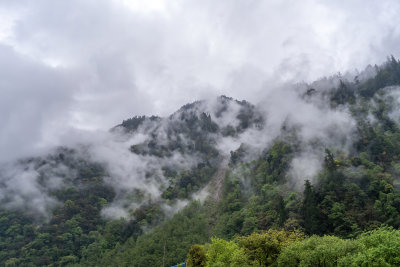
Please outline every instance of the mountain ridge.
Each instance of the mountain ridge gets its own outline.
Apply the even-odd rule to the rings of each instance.
[[[400,228],[400,194],[399,190],[400,150],[400,63],[392,57],[384,65],[374,68],[375,76],[371,77],[363,73],[351,79],[339,75],[310,84],[304,84],[271,92],[264,101],[257,105],[225,96],[189,103],[167,117],[137,116],[125,120],[100,137],[95,138],[86,144],[68,148],[58,148],[46,156],[29,158],[1,168],[0,175],[1,264],[12,263],[22,266],[51,266],[57,265],[80,266],[132,265],[137,266],[160,265],[164,241],[169,252],[166,263],[184,261],[191,245],[209,243],[211,236],[232,240],[238,235],[247,236],[255,232],[273,229],[300,230],[306,234],[330,234],[345,238],[357,237],[360,233],[385,225]]]

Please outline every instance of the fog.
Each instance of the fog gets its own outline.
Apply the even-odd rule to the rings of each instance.
[[[180,171],[196,165],[200,160],[199,155],[176,152],[166,158],[130,153],[129,146],[149,140],[149,134],[156,134],[158,143],[167,143],[167,124],[178,118],[173,114],[181,105],[204,99],[198,107],[198,113],[206,112],[222,128],[228,126],[236,127],[240,124],[237,117],[241,107],[237,102],[230,103],[221,115],[217,115],[220,103],[216,99],[219,94],[251,102],[263,120],[262,127],[256,124],[233,136],[210,135],[221,155],[227,157],[244,143],[249,151],[247,161],[258,157],[278,138],[282,138],[282,127],[295,131],[301,148],[291,162],[289,175],[298,189],[305,179],[313,179],[322,165],[324,149],[330,147],[349,152],[353,143],[355,123],[346,106],[331,109],[323,92],[337,86],[339,80],[367,79],[375,74],[373,67],[364,68],[369,64],[381,64],[389,54],[399,57],[400,24],[399,19],[400,3],[394,0],[376,1],[251,1],[160,1],[110,0],[57,2],[48,0],[22,1],[0,1],[0,127],[1,199],[8,207],[21,207],[46,215],[58,202],[49,195],[49,190],[66,185],[62,177],[74,174],[53,175],[44,182],[40,179],[40,173],[31,166],[23,167],[15,163],[18,159],[35,156],[45,156],[59,146],[74,147],[78,152],[83,143],[86,149],[83,156],[105,165],[109,176],[103,180],[113,187],[117,195],[115,201],[103,211],[105,216],[125,216],[142,203],[128,203],[125,198],[132,190],[139,189],[145,192],[145,199],[157,201],[168,183],[161,170],[162,166],[172,166]],[[158,115],[162,117],[161,125],[145,125],[132,135],[109,130],[122,121],[136,115]],[[309,88],[315,88],[318,93],[310,99],[304,98],[304,92]],[[178,210],[185,202],[168,203],[164,208]],[[206,192],[200,188],[191,198],[204,200]],[[182,142],[193,142],[180,135]],[[149,178],[145,176],[148,171],[155,173]],[[395,109],[390,116],[398,118]],[[57,170],[63,166],[51,166]]]

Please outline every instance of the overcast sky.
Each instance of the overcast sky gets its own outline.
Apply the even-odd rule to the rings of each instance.
[[[73,132],[85,130],[105,130],[134,115],[167,115],[186,103],[199,99],[223,94],[257,103],[262,94],[277,87],[282,82],[311,81],[326,75],[363,69],[366,65],[382,63],[388,55],[400,56],[400,0],[345,0],[341,1],[293,0],[144,0],[76,0],[61,1],[47,0],[0,0],[0,162],[29,154],[49,145],[62,143]]]

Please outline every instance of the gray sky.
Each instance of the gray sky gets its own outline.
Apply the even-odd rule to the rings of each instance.
[[[257,103],[262,95],[285,82],[309,81],[331,74],[362,69],[367,65],[382,63],[389,54],[400,58],[400,2],[396,0],[340,0],[330,1],[305,0],[301,1],[261,0],[84,0],[56,1],[52,0],[12,1],[0,0],[0,162],[35,153],[48,146],[63,143],[78,132],[107,129],[134,115],[167,115],[186,103],[199,99],[223,94]]]

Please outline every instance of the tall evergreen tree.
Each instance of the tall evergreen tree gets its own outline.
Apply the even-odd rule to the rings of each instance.
[[[305,230],[307,234],[311,234],[319,232],[318,231],[318,209],[316,197],[314,189],[309,180],[306,180],[303,195],[304,193],[304,197],[301,208],[301,213],[303,220],[303,225]]]

